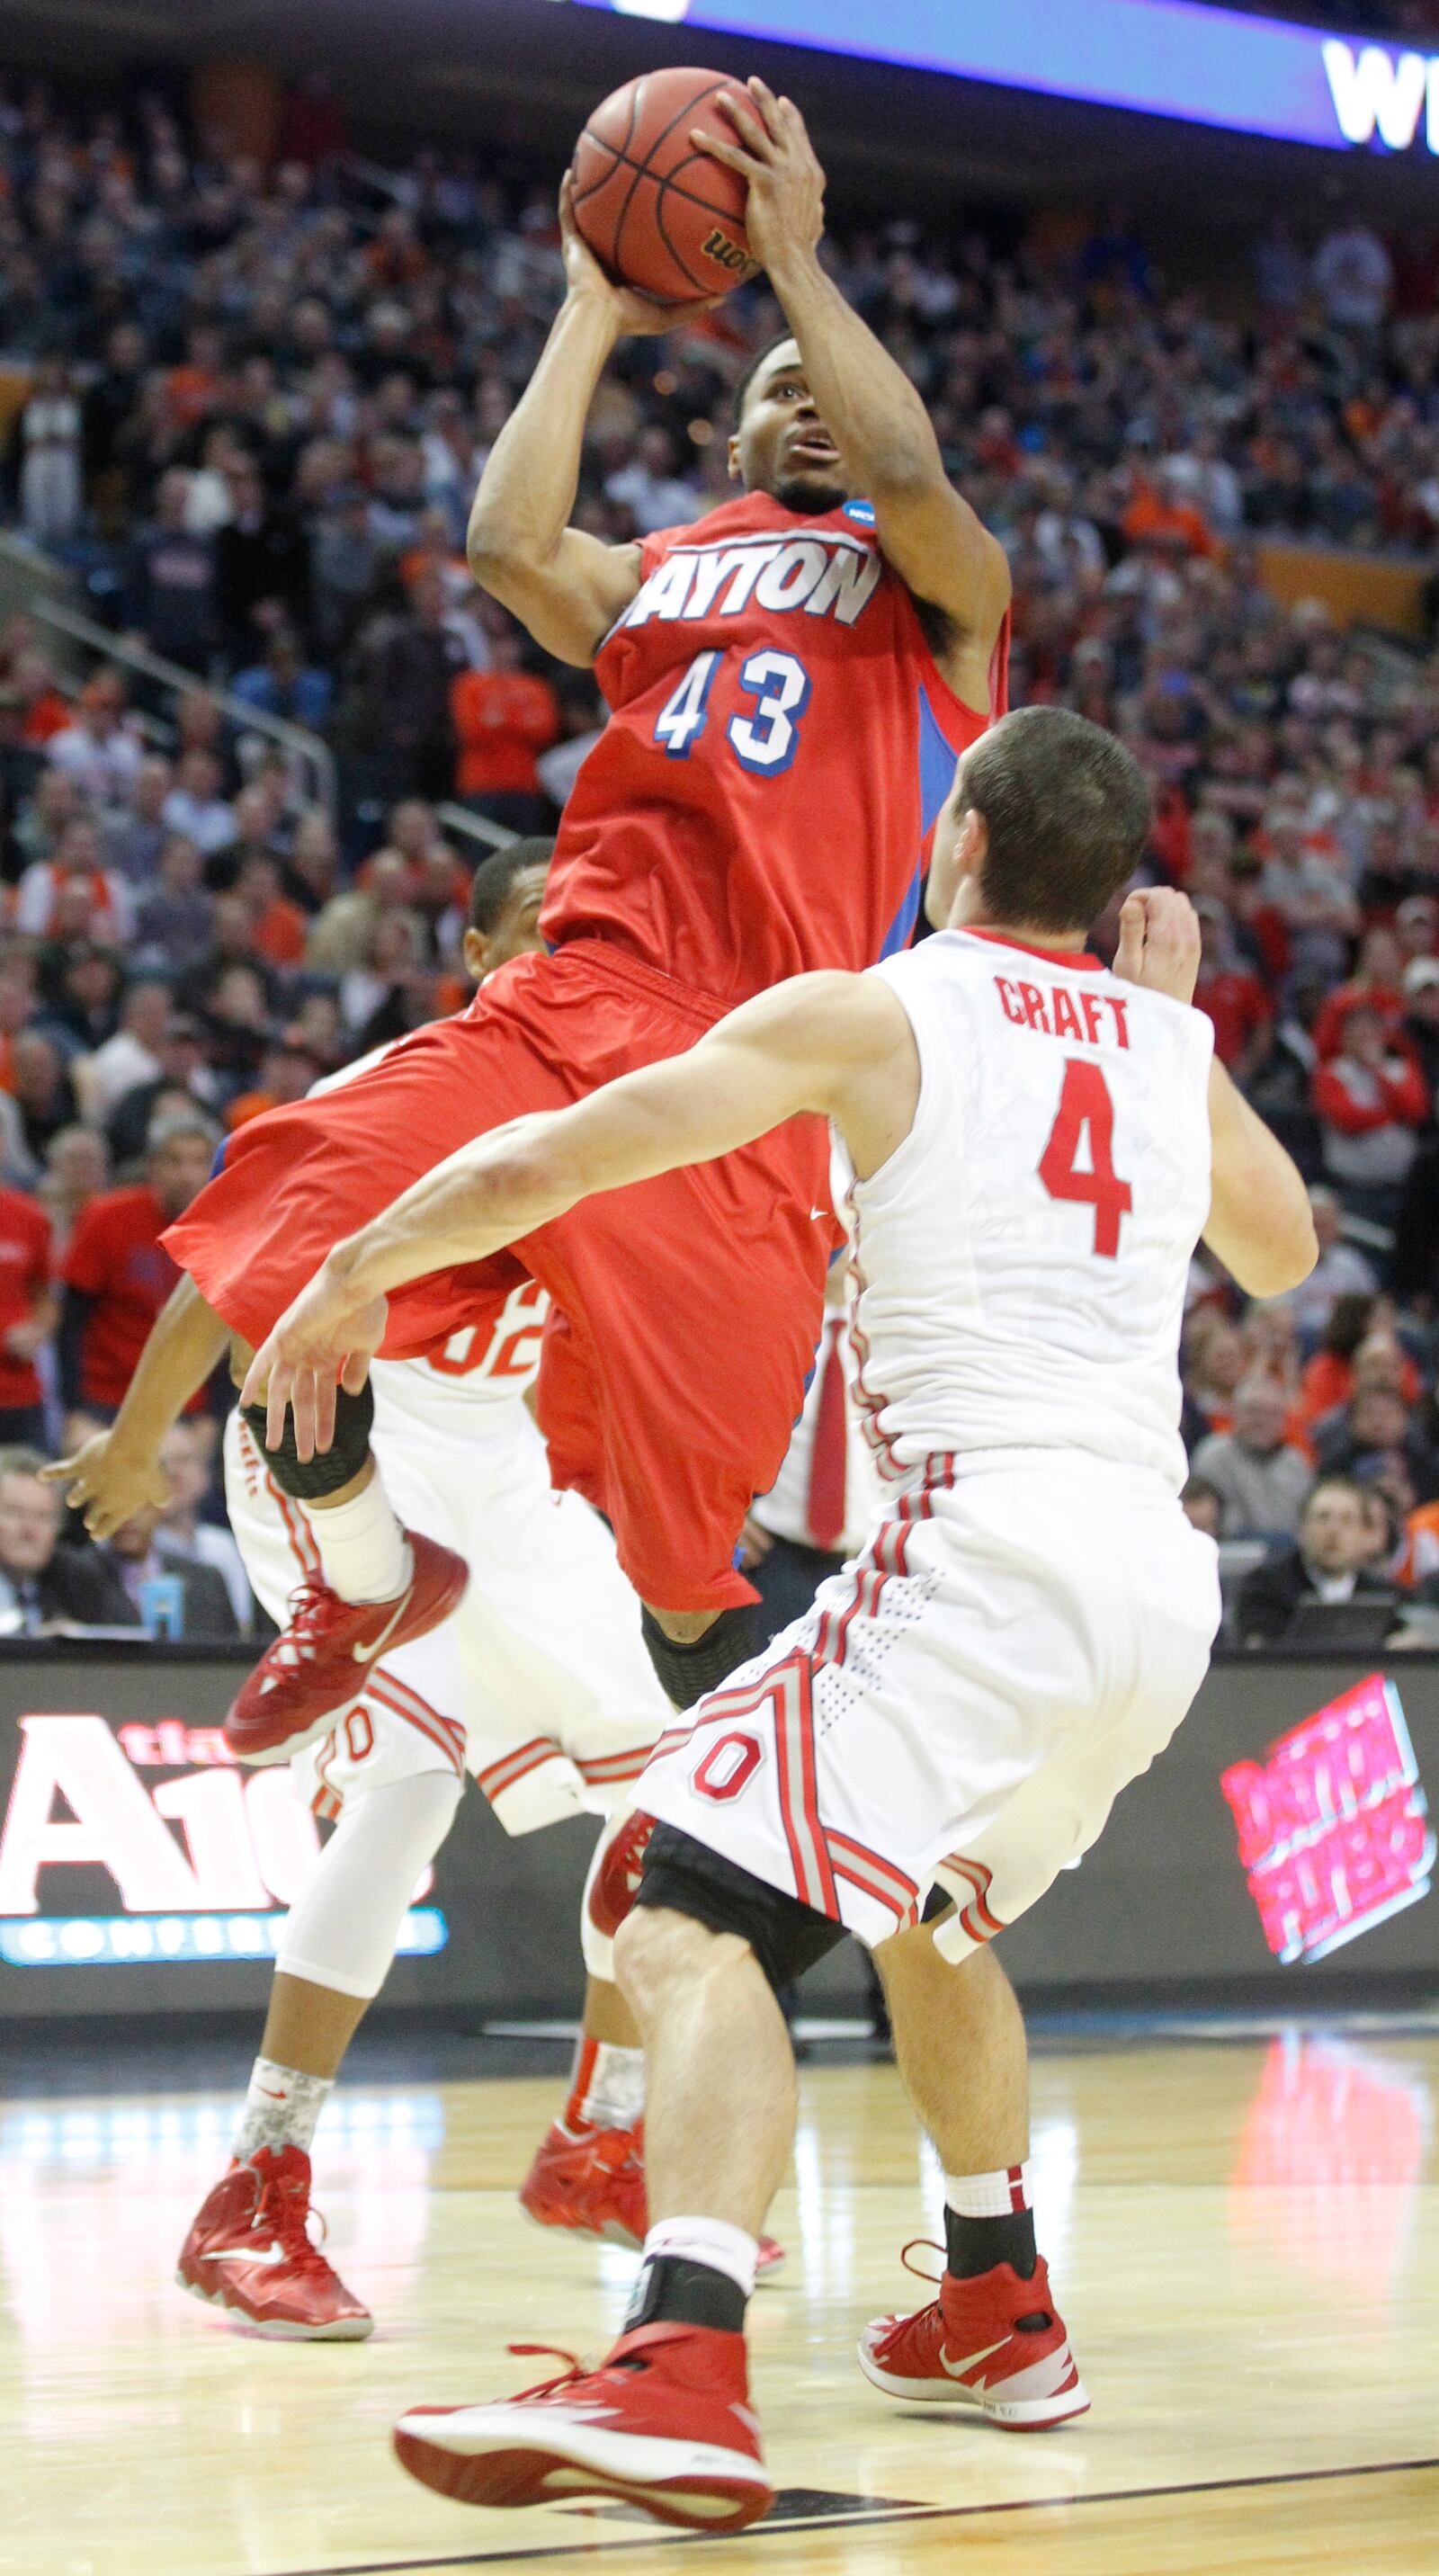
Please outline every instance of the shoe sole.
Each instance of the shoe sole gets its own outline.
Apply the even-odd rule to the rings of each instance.
[[[258,2319],[221,2289],[207,2290],[178,2270],[175,2275],[176,2285],[198,2301],[218,2310],[237,2325],[262,2338],[276,2340],[339,2341],[364,2341],[374,2332],[374,2320],[369,2314],[313,2325],[292,2321]]]
[[[224,1731],[226,1744],[238,1763],[255,1768],[284,1763],[341,1724],[363,1698],[374,1673],[382,1669],[388,1655],[426,1635],[452,1614],[468,1587],[468,1569],[461,1564],[424,1615],[400,1624],[386,1643],[385,1651],[369,1666],[354,1692],[311,1724],[289,1734],[277,1742],[242,1747],[231,1733],[232,1717],[227,1719]]]
[[[591,2495],[631,2504],[666,2525],[711,2533],[737,2530],[762,2518],[774,2499],[762,2472],[737,2455],[709,2451],[709,2446],[593,2431],[569,2449],[554,2441],[543,2447],[517,2439],[513,2424],[473,2438],[474,2447],[450,2449],[426,2434],[407,2429],[403,2418],[392,2438],[398,2463],[421,2484],[455,2502],[513,2510]],[[623,2456],[638,2452],[675,2454],[672,2471],[651,2465],[647,2473],[624,2473]],[[697,2465],[707,2454],[714,2467]],[[613,2465],[602,2465],[607,2451]]]
[[[1080,2382],[1057,2396],[1008,2401],[988,2391],[981,2393],[956,2380],[907,2379],[885,2371],[873,2360],[862,2340],[856,2350],[863,2376],[881,2393],[903,2402],[967,2407],[1003,2429],[1019,2432],[1045,2430],[1089,2411],[1090,2401]]]

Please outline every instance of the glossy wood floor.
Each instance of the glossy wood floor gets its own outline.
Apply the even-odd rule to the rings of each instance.
[[[226,2152],[232,2103],[217,2094],[32,2102],[0,2114],[0,2567],[19,2576],[311,2576],[311,2571],[443,2571],[512,2563],[693,2576],[713,2552],[728,2576],[938,2576],[1173,2576],[1185,2570],[1420,2576],[1439,2570],[1439,2039],[1376,2031],[1209,2043],[1156,2041],[1040,2054],[1035,2067],[1035,2148],[1043,2235],[1094,2409],[1075,2426],[1033,2439],[885,2403],[859,2379],[852,2340],[867,2315],[905,2301],[900,2245],[935,2228],[936,2191],[887,2066],[807,2071],[795,2174],[776,2211],[791,2267],[752,2309],[756,2392],[787,2517],[735,2541],[680,2540],[629,2514],[557,2507],[509,2517],[464,2510],[419,2491],[390,2462],[387,2426],[405,2404],[497,2394],[547,2373],[505,2355],[511,2338],[597,2354],[623,2312],[632,2258],[531,2229],[512,2190],[558,2094],[555,2081],[354,2087],[327,2116],[316,2159],[335,2259],[381,2321],[366,2346],[278,2347],[236,2337],[170,2285],[177,2241]]]

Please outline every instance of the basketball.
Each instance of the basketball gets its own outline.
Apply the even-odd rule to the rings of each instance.
[[[610,275],[657,301],[682,305],[730,290],[757,273],[744,226],[745,179],[696,149],[689,137],[696,126],[732,143],[738,138],[717,102],[725,92],[742,98],[743,86],[702,69],[671,68],[642,74],[612,93],[595,109],[578,141],[573,160],[575,220],[585,241]]]

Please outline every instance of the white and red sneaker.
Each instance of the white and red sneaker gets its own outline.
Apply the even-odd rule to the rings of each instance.
[[[340,2279],[309,2236],[311,2161],[302,2149],[290,2144],[279,2150],[263,2148],[223,2176],[202,2204],[181,2250],[176,2276],[179,2285],[262,2335],[280,2339],[361,2340],[372,2334],[373,2318]]]
[[[290,1598],[290,1625],[266,1650],[231,1706],[224,1729],[226,1742],[238,1760],[255,1765],[281,1763],[335,1725],[362,1695],[381,1656],[429,1632],[454,1610],[468,1585],[468,1570],[460,1555],[422,1534],[406,1533],[414,1557],[410,1584],[396,1600],[351,1604],[317,1579],[306,1581]]]
[[[563,2375],[503,2402],[467,2407],[413,2409],[395,2426],[394,2445],[400,2464],[426,2486],[460,2503],[517,2508],[594,2494],[637,2505],[664,2523],[711,2532],[738,2529],[761,2518],[774,2499],[762,2459],[757,2419],[749,2408],[743,2336],[675,2323],[655,2323],[621,2336],[604,2365],[590,2373],[573,2364]],[[517,2344],[517,2354],[547,2349]]]
[[[639,2251],[648,2230],[642,2122],[632,2130],[592,2127],[576,2132],[557,2119],[542,2142],[517,2196],[526,2212],[538,2225],[580,2232]],[[785,2251],[773,2238],[760,2239],[756,2270],[757,2283],[772,2276],[785,2264]]]
[[[1025,2280],[1005,2263],[976,2278],[958,2279],[946,2272],[938,2282],[939,2298],[915,2314],[874,2319],[865,2329],[858,2348],[860,2365],[868,2380],[886,2394],[913,2402],[973,2405],[998,2425],[1020,2431],[1044,2429],[1087,2411],[1090,2403],[1071,2355],[1065,2327],[1051,2301],[1046,2264],[1041,2257],[1032,2278]]]

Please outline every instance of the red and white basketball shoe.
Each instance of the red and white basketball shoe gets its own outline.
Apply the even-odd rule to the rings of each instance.
[[[1051,2301],[1046,2264],[1041,2257],[1032,2278],[1023,2280],[1007,2263],[971,2279],[941,2276],[938,2299],[914,2314],[876,2319],[865,2330],[858,2347],[860,2366],[871,2383],[885,2393],[909,2401],[972,2405],[1005,2429],[1040,2430],[1086,2412],[1090,2404],[1071,2355],[1065,2327]]]
[[[279,2151],[264,2147],[223,2176],[202,2204],[181,2250],[176,2276],[178,2284],[262,2335],[278,2339],[361,2340],[372,2334],[374,2318],[346,2288],[308,2233],[311,2168],[307,2153],[289,2144]]]
[[[758,2422],[749,2406],[743,2337],[711,2329],[659,2322],[623,2335],[602,2367],[590,2373],[573,2364],[562,2376],[502,2402],[459,2408],[415,2408],[399,2420],[393,2438],[399,2462],[420,2482],[457,2502],[519,2508],[593,2493],[639,2506],[664,2523],[711,2532],[738,2529],[761,2518],[774,2498],[762,2460]],[[546,2349],[517,2344],[517,2354]]]
[[[575,2131],[557,2119],[541,2143],[518,2195],[527,2214],[539,2225],[585,2233],[636,2250],[642,2248],[648,2225],[642,2123],[632,2130],[593,2128]],[[757,2283],[774,2275],[786,2260],[783,2247],[766,2236],[760,2240],[756,2271]]]
[[[603,1855],[588,1894],[588,1911],[597,1929],[605,1936],[613,1936],[632,1908],[640,1884],[645,1854],[657,1820],[643,1811],[635,1809],[615,1833]]]
[[[382,1656],[429,1632],[456,1608],[468,1584],[468,1569],[459,1554],[422,1535],[406,1532],[413,1555],[412,1581],[398,1599],[352,1605],[319,1580],[307,1580],[290,1599],[290,1625],[266,1650],[232,1705],[225,1724],[225,1740],[238,1760],[255,1765],[280,1763],[327,1731],[361,1698]]]

